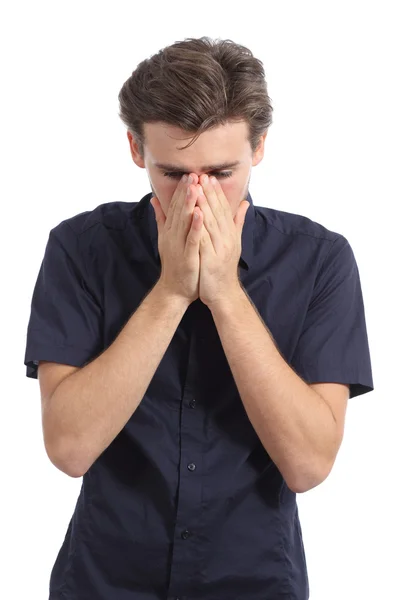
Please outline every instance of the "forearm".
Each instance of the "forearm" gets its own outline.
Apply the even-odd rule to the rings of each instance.
[[[243,289],[239,287],[237,293],[231,295],[218,305],[210,309],[227,359],[248,417],[267,452],[279,469],[287,484],[293,491],[300,492],[316,486],[327,477],[331,460],[335,453],[337,429],[331,410],[324,400],[301,379],[286,362],[277,348],[271,334]]]
[[[173,298],[164,293],[162,286],[157,283],[134,313],[111,345],[97,358],[65,379],[56,389],[43,416],[46,422],[46,430],[51,433],[53,444],[54,464],[64,471],[75,476],[82,475],[121,431],[140,403],[154,375],[189,304],[179,299]]]

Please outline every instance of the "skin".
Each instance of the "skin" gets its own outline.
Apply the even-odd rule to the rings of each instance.
[[[235,217],[240,204],[248,196],[251,168],[261,162],[264,155],[264,144],[267,133],[260,137],[258,148],[252,154],[250,143],[246,140],[248,124],[244,121],[233,123],[227,123],[205,132],[189,147],[183,150],[178,148],[186,145],[193,133],[162,122],[144,124],[145,139],[144,158],[139,154],[138,147],[131,133],[127,132],[132,158],[137,166],[146,169],[153,195],[157,197],[166,216],[175,190],[183,174],[192,175],[194,184],[201,183],[200,177],[205,174],[216,176],[229,203],[232,211],[232,216]],[[225,169],[221,172],[232,172],[232,176],[227,178],[222,177],[217,172],[200,170],[203,165],[213,165],[237,161],[241,162],[237,167]],[[156,163],[167,163],[181,168],[174,178],[164,176],[165,170],[157,168]]]
[[[332,468],[343,437],[346,406],[349,395],[349,385],[330,383],[308,384],[290,368],[280,353],[273,337],[243,290],[235,294],[228,294],[211,309],[216,328],[247,414],[264,447],[293,492],[302,493],[317,486],[326,479]],[[153,194],[158,198],[165,215],[179,180],[169,179],[154,166],[157,161],[185,166],[183,173],[194,175],[196,184],[205,173],[200,170],[201,165],[241,160],[241,165],[235,169],[233,177],[225,179],[218,177],[223,192],[231,208],[234,218],[242,201],[247,197],[251,171],[263,158],[266,134],[260,138],[259,146],[253,156],[246,138],[246,123],[228,124],[202,134],[194,144],[185,150],[178,150],[178,146],[186,145],[188,132],[162,123],[145,124],[146,145],[144,160],[140,155],[130,133],[128,137],[133,160],[138,166],[147,170]]]

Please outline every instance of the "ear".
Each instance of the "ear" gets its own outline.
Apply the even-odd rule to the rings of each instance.
[[[268,131],[268,129],[260,138],[260,140],[256,150],[253,155],[252,164],[252,166],[256,166],[260,163],[264,156],[264,149],[265,141]]]
[[[141,168],[145,168],[144,160],[143,159],[139,152],[139,148],[137,143],[133,135],[130,131],[127,131],[127,135],[129,143],[131,155],[133,160],[137,166]]]

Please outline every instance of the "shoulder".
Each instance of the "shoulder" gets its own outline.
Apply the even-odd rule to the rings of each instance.
[[[268,207],[257,206],[256,209],[258,216],[265,221],[266,225],[284,236],[308,236],[317,240],[325,240],[329,242],[334,242],[340,238],[345,239],[340,233],[327,228],[326,226],[306,216],[300,214],[292,213]]]
[[[101,204],[93,209],[82,212],[67,218],[62,221],[51,230],[59,237],[68,236],[72,233],[79,237],[83,235],[93,228],[97,226],[103,227],[107,229],[115,229],[120,230],[125,229],[128,222],[132,217],[133,211],[138,204],[137,202],[130,203],[126,202],[110,202]]]

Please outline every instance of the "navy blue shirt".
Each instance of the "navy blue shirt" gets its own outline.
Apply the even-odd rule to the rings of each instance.
[[[296,494],[290,490],[259,439],[245,411],[208,307],[198,299],[188,307],[140,403],[122,430],[83,476],[81,492],[50,576],[50,599],[55,600],[305,600],[309,598],[309,585]],[[243,287],[271,332],[285,360],[305,382],[335,382],[350,385],[350,398],[374,390],[360,278],[352,248],[345,237],[304,216],[255,205],[249,193],[250,204],[243,229],[239,275]],[[138,202],[111,202],[64,220],[50,231],[32,299],[25,358],[26,376],[36,378],[39,359],[81,367],[96,358],[110,345],[160,277],[161,265],[157,242],[157,227],[149,193]]]

